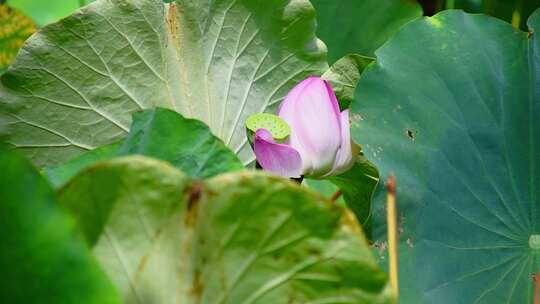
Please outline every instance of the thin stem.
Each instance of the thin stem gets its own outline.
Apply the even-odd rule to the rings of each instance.
[[[342,192],[339,188],[332,196],[330,199],[332,203],[334,203],[342,196]]]
[[[397,245],[397,222],[396,199],[396,181],[394,176],[390,176],[387,181],[386,185],[387,189],[387,225],[389,261],[389,269],[390,283],[394,297],[394,303],[398,303],[399,299],[398,267]]]
[[[512,14],[512,16],[511,23],[514,28],[518,29],[520,25],[521,21],[521,12],[523,4],[522,1],[517,1],[516,4],[515,8]]]
[[[540,291],[540,269],[539,272],[534,275],[533,274],[534,289],[533,300],[533,304],[540,304],[539,300],[538,295]]]

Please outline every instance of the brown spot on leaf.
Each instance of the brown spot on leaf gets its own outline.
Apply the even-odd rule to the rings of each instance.
[[[204,287],[203,283],[201,279],[201,274],[199,270],[195,270],[194,277],[191,288],[190,288],[189,292],[193,295],[198,299],[198,300],[194,302],[199,303],[203,293]]]
[[[176,16],[176,7],[174,3],[170,3],[168,8],[167,15],[167,21],[171,35],[174,39],[178,38],[178,28]]]
[[[381,259],[385,259],[385,252],[387,248],[387,242],[385,241],[382,242],[376,241],[371,245],[372,248],[376,248],[379,252],[379,258]]]
[[[188,199],[187,200],[187,207],[185,221],[186,226],[193,226],[196,222],[198,213],[199,203],[202,196],[204,185],[201,181],[195,181],[187,190]]]
[[[356,113],[350,116],[350,121],[353,122],[357,122],[363,120],[363,118],[360,114]]]
[[[405,221],[405,217],[404,216],[400,216],[398,226],[398,230],[399,234],[402,234],[404,230]]]
[[[139,264],[135,273],[134,280],[132,281],[137,281],[144,270],[146,266],[149,259],[150,254],[149,253],[144,255]]]
[[[408,129],[406,131],[407,136],[412,140],[414,141],[415,139],[415,134],[412,130]]]
[[[319,249],[315,248],[311,248],[309,249],[308,250],[309,254],[312,255],[320,256],[321,255],[321,251]]]
[[[137,268],[136,273],[135,271],[134,281],[137,281],[139,277],[144,271],[149,259],[150,259],[150,255],[152,254],[152,251],[150,251],[145,254],[141,259]],[[160,237],[164,227],[160,226],[156,231],[156,233],[152,236],[151,241],[152,244],[156,242],[159,237]]]

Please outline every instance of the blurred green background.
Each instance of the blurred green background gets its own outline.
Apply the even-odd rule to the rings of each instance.
[[[38,26],[42,26],[69,15],[81,6],[83,6],[93,1],[94,0],[50,0],[46,1],[40,0],[9,0],[5,1],[9,6],[20,10],[34,21]]]
[[[540,5],[540,0],[417,0],[424,10],[424,14],[430,16],[442,10],[449,9],[462,9],[471,13],[482,13],[494,16],[509,22],[515,22],[525,29],[525,21],[532,11]],[[89,3],[95,0],[51,0],[47,1],[39,0],[0,0],[0,4],[5,3],[11,7],[19,9],[35,21],[38,26],[42,26],[55,21],[70,14],[76,9]],[[396,0],[380,0],[379,3],[385,5]],[[361,5],[367,0],[355,0]],[[415,0],[405,0],[405,2],[415,2]],[[164,0],[164,2],[173,2],[169,0]],[[333,0],[336,1],[348,1],[346,0]]]

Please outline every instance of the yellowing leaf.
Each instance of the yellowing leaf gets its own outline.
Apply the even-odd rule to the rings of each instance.
[[[36,29],[33,21],[17,10],[4,5],[0,5],[0,71],[8,66],[14,59],[18,52],[18,51],[25,41]]]

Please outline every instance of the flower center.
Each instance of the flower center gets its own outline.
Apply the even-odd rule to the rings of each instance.
[[[255,114],[249,117],[246,121],[246,127],[249,131],[254,132],[262,128],[268,130],[272,135],[275,140],[284,140],[289,136],[291,131],[289,126],[286,121],[279,117],[279,116],[267,113],[261,113],[259,114]]]

